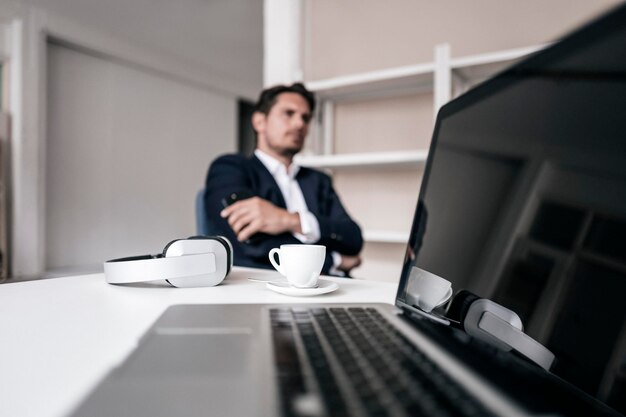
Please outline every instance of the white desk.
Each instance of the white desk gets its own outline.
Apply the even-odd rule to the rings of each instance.
[[[333,293],[315,297],[290,297],[267,290],[265,284],[249,282],[246,277],[279,277],[274,271],[236,268],[222,285],[209,288],[181,289],[157,285],[113,286],[105,283],[103,274],[87,275],[0,285],[0,416],[23,417],[64,416],[104,377],[109,370],[124,359],[136,345],[138,339],[167,307],[174,304],[295,303],[394,302],[397,285],[390,283],[333,278],[341,287]]]

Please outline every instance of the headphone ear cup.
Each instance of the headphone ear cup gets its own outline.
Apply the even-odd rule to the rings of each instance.
[[[230,270],[230,261],[232,258],[229,245],[225,243],[223,238],[219,238],[210,236],[197,236],[187,239],[180,239],[170,242],[164,250],[163,256],[166,258],[177,257],[187,258],[192,265],[198,258],[189,255],[201,255],[205,258],[202,265],[205,269],[196,269],[193,274],[179,274],[174,277],[165,279],[174,287],[204,287],[217,285],[225,279]]]
[[[166,257],[167,251],[169,250],[170,246],[179,241],[183,240],[185,239],[174,239],[166,244],[161,254],[163,256],[161,257]]]
[[[555,355],[542,345],[524,333],[522,321],[516,313],[488,299],[480,297],[466,290],[462,290],[454,296],[445,315],[454,325],[459,327],[472,337],[488,343],[502,350],[507,351],[514,349],[535,363],[547,370],[554,364]]]
[[[446,312],[446,317],[455,322],[459,323],[462,328],[463,324],[467,315],[467,313],[472,303],[481,298],[469,291],[465,290],[461,290],[460,292],[455,295],[450,303]]]
[[[226,251],[227,257],[227,275],[233,267],[233,248],[231,243],[226,237],[217,235],[213,236],[201,235],[195,235],[188,238],[190,240],[202,240],[200,239],[209,240],[215,240],[221,243],[224,247]]]

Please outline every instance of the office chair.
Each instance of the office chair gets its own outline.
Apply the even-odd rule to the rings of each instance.
[[[211,228],[207,212],[205,205],[204,197],[205,193],[205,188],[203,188],[197,193],[195,201],[196,211],[196,215],[197,235],[211,235]]]

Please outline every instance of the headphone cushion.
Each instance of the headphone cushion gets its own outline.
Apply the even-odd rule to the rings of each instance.
[[[476,300],[481,299],[477,295],[467,290],[462,290],[455,295],[450,304],[447,310],[446,315],[449,319],[462,324],[466,317],[470,307]]]

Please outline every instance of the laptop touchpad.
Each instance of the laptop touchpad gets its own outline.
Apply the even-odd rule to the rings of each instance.
[[[220,380],[241,377],[250,369],[251,333],[245,329],[240,329],[236,331],[227,328],[203,329],[157,329],[156,334],[152,334],[139,351],[132,357],[124,368],[120,376],[126,375],[134,377],[163,378],[216,378]]]
[[[196,328],[194,329],[158,329],[156,333],[151,334],[138,351],[121,370],[118,380],[122,386],[134,386],[130,392],[135,392],[131,401],[130,410],[138,411],[150,408],[150,413],[143,415],[162,416],[183,415],[187,416],[214,415],[253,416],[257,407],[257,393],[254,386],[255,377],[253,370],[252,334],[243,330],[238,332],[228,328]],[[139,415],[142,413],[133,413],[128,415]]]
[[[258,393],[255,387],[253,337],[249,329],[217,328],[161,328],[149,334],[127,361],[111,375],[73,415],[80,416],[125,416],[148,415],[154,417],[167,417],[177,415],[189,417],[212,415],[257,416]]]

